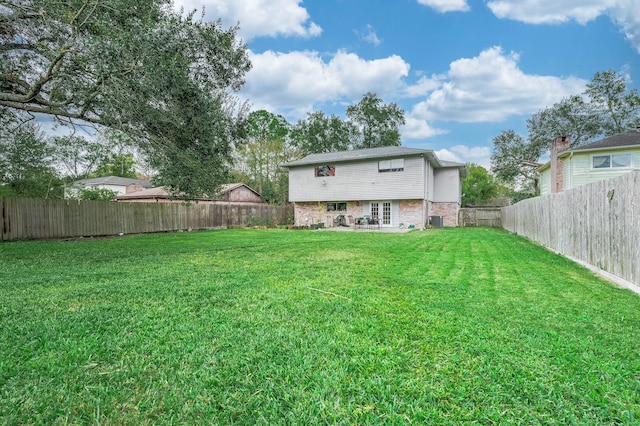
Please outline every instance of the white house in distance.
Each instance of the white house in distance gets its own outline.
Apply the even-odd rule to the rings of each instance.
[[[550,161],[538,168],[540,176],[540,189],[541,195],[559,192],[593,182],[613,178],[635,170],[640,170],[640,128],[611,136],[596,142],[570,149],[570,136],[557,137],[552,143]]]
[[[323,222],[330,227],[332,218],[338,215],[351,216],[355,218],[366,215],[379,219],[381,227],[413,226],[417,229],[423,229],[429,222],[431,216],[442,217],[444,226],[457,226],[458,212],[461,200],[461,180],[466,174],[465,164],[439,160],[433,150],[399,147],[395,146],[308,155],[301,159],[281,164],[289,170],[289,201],[294,203],[295,223],[301,225]]]
[[[152,181],[114,176],[107,176],[105,177],[91,178],[75,181],[69,189],[70,192],[76,192],[83,189],[104,189],[116,192],[117,195],[120,195],[139,190],[152,187]]]

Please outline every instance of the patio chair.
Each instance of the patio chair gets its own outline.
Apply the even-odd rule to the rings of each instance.
[[[355,226],[355,224],[354,219],[352,215],[348,215],[348,225],[349,227],[354,226]]]

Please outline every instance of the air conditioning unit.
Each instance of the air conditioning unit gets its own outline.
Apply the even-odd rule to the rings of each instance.
[[[443,228],[443,216],[429,216],[429,225],[430,225],[435,228]]]

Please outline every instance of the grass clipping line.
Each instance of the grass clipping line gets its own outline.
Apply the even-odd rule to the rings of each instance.
[[[308,289],[319,292],[325,294],[330,295],[347,300],[347,301],[352,302],[352,299],[338,294],[311,287],[307,287]]]

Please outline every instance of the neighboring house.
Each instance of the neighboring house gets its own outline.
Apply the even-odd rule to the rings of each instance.
[[[640,128],[608,137],[596,142],[570,149],[570,136],[557,137],[552,143],[550,161],[538,168],[540,179],[540,189],[541,195],[559,192],[582,185],[619,176],[634,170],[640,170]]]
[[[466,174],[465,164],[439,160],[433,150],[398,147],[381,147],[310,155],[301,159],[282,164],[289,169],[289,201],[294,203],[295,220],[298,225],[310,224],[320,221],[330,226],[332,218],[338,215],[351,216],[355,218],[366,215],[379,218],[383,227],[413,226],[422,230],[429,222],[430,216],[441,216],[445,226],[456,226],[461,198],[461,180]]]
[[[235,183],[231,184],[226,184],[222,186],[216,197],[204,197],[191,200],[200,203],[207,203],[211,204],[218,203],[230,203],[253,204],[263,203],[260,194],[245,184],[243,183]],[[168,192],[162,187],[154,187],[118,196],[116,200],[122,202],[151,202],[168,203],[175,202],[179,203],[185,200],[172,198]]]
[[[105,189],[116,192],[118,196],[120,195],[146,188],[152,187],[151,181],[113,176],[108,176],[106,177],[92,178],[75,181],[68,189],[68,192],[77,195],[78,192],[83,189]]]

